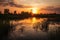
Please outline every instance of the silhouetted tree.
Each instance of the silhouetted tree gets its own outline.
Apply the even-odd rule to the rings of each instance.
[[[2,14],[1,10],[0,13],[1,14]]]
[[[15,12],[14,10],[14,14],[17,14],[16,10]]]
[[[9,9],[4,9],[4,14],[8,14],[9,13]]]

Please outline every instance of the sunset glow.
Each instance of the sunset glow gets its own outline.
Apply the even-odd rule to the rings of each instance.
[[[43,13],[52,13],[57,12],[55,13],[60,13],[60,11],[57,11],[60,10],[60,0],[37,0],[39,1],[35,0],[0,0],[0,10],[3,14],[4,10],[5,9],[9,9],[11,13],[14,13],[14,11],[17,11],[17,14],[21,12],[22,11],[26,12],[30,12],[30,7],[31,9],[32,7],[32,11],[31,12],[34,14],[41,13],[45,14]],[[37,9],[37,7],[39,9],[39,13]],[[56,9],[57,9],[58,10],[56,10]],[[51,12],[51,10],[52,10],[52,11]]]

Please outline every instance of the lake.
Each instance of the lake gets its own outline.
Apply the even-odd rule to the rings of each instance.
[[[60,22],[55,19],[57,18],[38,18],[32,17],[34,18],[30,18],[19,20],[0,20],[1,23],[0,24],[1,29],[0,27],[1,31],[0,35],[1,35],[3,40],[57,40],[58,39],[60,34],[59,35],[60,31]],[[55,20],[56,20],[56,21],[55,22]],[[5,36],[5,34],[6,34],[6,35]]]

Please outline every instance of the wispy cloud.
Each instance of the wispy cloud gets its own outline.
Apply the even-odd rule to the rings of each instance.
[[[9,6],[7,5],[16,7],[21,8],[30,8],[32,6],[26,6],[19,4],[21,5],[16,4],[12,1],[6,0],[0,0],[0,5],[3,6]]]
[[[60,7],[57,7],[49,6],[45,8],[40,9],[42,10],[51,11],[55,12],[60,13]]]

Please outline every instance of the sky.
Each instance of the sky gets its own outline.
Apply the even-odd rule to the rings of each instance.
[[[39,12],[42,13],[42,12],[45,13],[50,13],[51,12],[52,13],[57,12],[55,13],[60,13],[60,0],[0,0],[0,11],[4,11],[2,10],[6,8],[10,9],[11,13],[12,12],[15,10],[17,10],[17,12],[23,11],[27,10],[25,11],[29,11],[31,7],[32,8],[38,8]],[[13,9],[13,10],[12,11],[12,9]]]

